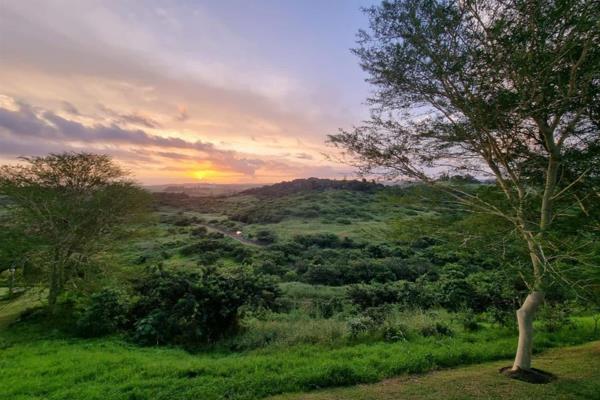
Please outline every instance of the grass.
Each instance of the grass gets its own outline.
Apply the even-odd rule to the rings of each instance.
[[[247,235],[254,236],[258,231],[266,229],[273,232],[282,240],[288,240],[299,234],[312,234],[326,232],[337,234],[342,237],[347,236],[355,239],[384,240],[389,237],[389,229],[383,221],[388,221],[392,218],[403,216],[406,208],[389,201],[389,192],[373,193],[354,192],[345,190],[327,190],[320,191],[295,193],[286,196],[267,198],[259,198],[255,196],[234,196],[218,201],[215,212],[219,212],[232,215],[238,211],[259,208],[281,211],[285,216],[283,221],[276,223],[263,223],[239,224],[241,230]]]
[[[354,387],[315,392],[310,394],[297,394],[278,396],[270,400],[365,400],[369,399],[388,400],[404,399],[409,400],[496,399],[500,400],[535,399],[589,399],[600,398],[600,341],[575,347],[555,349],[546,352],[535,359],[536,367],[552,372],[558,376],[558,380],[546,385],[533,385],[508,379],[498,373],[498,369],[510,364],[510,360],[488,363],[480,365],[435,372],[423,375],[402,377],[388,380],[372,385],[362,385]]]
[[[122,338],[78,339],[35,325],[23,323],[7,328],[23,308],[40,303],[37,297],[23,297],[11,305],[0,302],[0,399],[100,399],[104,400],[163,399],[256,399],[284,393],[313,391],[310,396],[336,396],[330,398],[378,398],[395,397],[377,385],[315,393],[318,389],[377,382],[398,375],[404,376],[385,383],[413,381],[456,371],[437,372],[433,375],[406,378],[408,374],[508,358],[513,354],[516,342],[515,332],[486,325],[479,332],[469,333],[457,330],[453,337],[424,337],[412,334],[409,341],[388,343],[379,336],[348,338],[346,320],[339,318],[305,317],[315,304],[343,297],[345,288],[289,282],[281,284],[284,298],[294,305],[293,312],[266,320],[258,318],[245,320],[248,329],[228,342],[203,352],[191,353],[178,348],[144,348],[135,346]],[[297,234],[330,232],[355,238],[384,239],[389,235],[383,221],[398,215],[410,220],[426,213],[421,209],[391,205],[375,196],[328,192],[273,200],[272,205],[292,210],[319,206],[330,214],[328,218],[304,218],[292,216],[277,224],[252,224],[244,227],[244,233],[266,228],[273,229],[283,241]],[[167,267],[196,268],[196,259],[180,255],[179,248],[194,240],[189,234],[190,227],[176,227],[167,223],[157,223],[140,230],[136,237],[125,240],[110,254],[105,254],[105,262],[114,269],[110,278],[119,281],[131,278],[146,266],[161,263]],[[578,318],[577,329],[551,333],[537,333],[536,350],[582,343],[592,338],[593,324],[592,318]],[[440,398],[445,385],[460,385],[450,375],[448,379],[440,378],[440,384],[428,383],[425,389],[415,386],[407,395],[422,393]],[[400,316],[397,322],[417,331],[419,326],[432,322],[422,315]],[[337,222],[350,207],[366,208],[367,216],[352,218],[352,225]],[[505,386],[506,380],[499,381],[497,375],[485,375],[486,369],[470,368],[483,374],[474,376],[485,384]],[[224,214],[187,212],[185,216],[224,220]],[[226,202],[239,202],[240,207],[259,203],[257,199],[246,196],[240,199],[227,199]],[[448,388],[448,398],[461,398],[462,391]],[[571,393],[579,393],[580,385],[574,379]],[[565,398],[568,388],[561,392],[547,392]],[[172,217],[177,210],[166,210],[163,216]],[[581,384],[581,393],[591,393],[589,387]],[[147,261],[139,263],[135,260],[141,255],[147,256]],[[228,266],[232,260],[221,259]],[[470,387],[478,389],[476,381]]]
[[[280,287],[285,297],[297,299],[329,299],[335,297],[344,297],[347,288],[343,286],[335,286],[315,285],[299,282],[285,282],[280,284]]]
[[[334,221],[326,221],[310,219],[294,218],[289,218],[281,222],[270,224],[250,224],[245,229],[249,234],[254,235],[261,230],[268,230],[274,232],[281,240],[288,240],[297,235],[301,235],[316,234],[326,232],[335,234],[341,237],[347,237],[357,239],[384,240],[389,233],[389,229],[379,221],[353,221],[352,224],[341,224]]]
[[[15,320],[25,309],[33,307],[39,304],[41,298],[45,296],[45,292],[43,292],[32,290],[19,295],[18,299],[10,301],[6,300],[0,300],[0,341],[2,336],[2,330],[7,328],[7,326]],[[0,287],[0,299],[4,298],[8,293],[8,288]]]
[[[442,338],[419,338],[406,342],[385,343],[381,342],[335,345],[291,345],[283,351],[280,346],[245,352],[210,351],[193,354],[177,348],[140,348],[118,338],[88,340],[59,337],[57,333],[38,331],[27,324],[0,331],[0,399],[95,399],[110,400],[141,399],[255,399],[288,392],[308,391],[323,388],[376,382],[400,374],[425,372],[436,369],[508,358],[513,354],[516,340],[513,332],[487,328],[475,333]],[[577,319],[577,329],[552,333],[539,333],[536,338],[536,350],[581,343],[589,340],[593,327],[591,318]]]

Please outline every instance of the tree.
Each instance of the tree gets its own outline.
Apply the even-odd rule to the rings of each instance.
[[[35,239],[28,236],[20,229],[14,226],[3,218],[0,222],[2,228],[0,231],[0,274],[8,271],[9,297],[13,296],[17,289],[17,275],[23,276],[28,265],[30,253],[38,244]]]
[[[62,153],[39,157],[22,157],[18,165],[5,165],[0,167],[0,193],[8,197],[15,219],[25,234],[36,239],[46,252],[47,264],[42,279],[49,287],[48,302],[52,308],[68,281],[86,276],[87,260],[101,248],[101,244],[114,235],[117,229],[141,214],[146,208],[149,198],[146,192],[127,179],[127,173],[114,163],[109,156],[84,153]]]
[[[583,290],[590,284],[579,279],[578,267],[584,266],[582,248],[598,238],[597,205],[600,199],[598,180],[600,105],[600,14],[594,0],[409,0],[384,1],[366,11],[370,19],[370,32],[360,31],[356,52],[376,91],[371,99],[372,117],[364,125],[330,136],[330,140],[363,173],[381,173],[390,178],[402,177],[424,181],[439,186],[472,211],[496,215],[510,223],[526,248],[529,260],[519,271],[530,290],[517,313],[519,332],[518,347],[512,371],[531,371],[533,318],[544,297],[559,280]],[[457,173],[493,178],[502,196],[490,199],[464,192],[436,178]],[[561,235],[575,227],[586,234]]]

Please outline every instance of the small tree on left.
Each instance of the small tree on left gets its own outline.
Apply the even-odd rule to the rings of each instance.
[[[103,249],[103,245],[132,220],[139,217],[147,210],[150,195],[128,178],[128,173],[120,167],[107,155],[68,152],[38,157],[22,157],[17,165],[0,165],[0,194],[7,197],[11,215],[19,228],[38,243],[38,251],[43,250],[45,262],[41,266],[39,280],[48,287],[48,303],[51,309],[55,307],[58,297],[74,279],[86,276],[86,261]]]

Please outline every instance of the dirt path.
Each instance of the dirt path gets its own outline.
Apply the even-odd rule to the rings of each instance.
[[[251,240],[244,237],[240,235],[236,235],[235,232],[228,231],[224,229],[214,225],[203,223],[205,224],[198,224],[205,227],[209,230],[218,232],[239,242],[248,245],[258,247],[264,247],[264,245],[256,241]]]
[[[557,380],[545,385],[535,385],[509,379],[498,373],[499,368],[511,364],[511,360],[500,361],[440,371],[419,375],[408,375],[374,384],[327,390],[310,393],[284,395],[271,398],[271,400],[427,400],[467,400],[471,399],[502,400],[552,399],[577,400],[600,399],[600,340],[579,346],[553,349],[534,357],[534,366],[558,375]]]

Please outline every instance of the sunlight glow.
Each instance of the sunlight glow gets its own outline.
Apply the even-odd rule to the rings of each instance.
[[[198,170],[193,172],[193,176],[197,179],[200,180],[204,180],[217,177],[220,175],[218,171],[205,169],[203,170]]]

